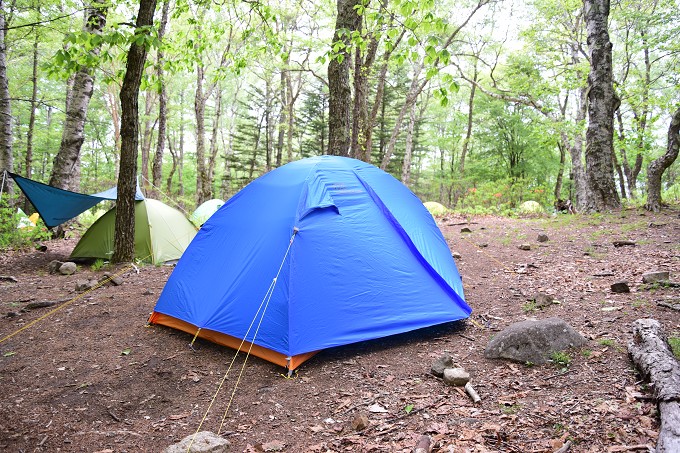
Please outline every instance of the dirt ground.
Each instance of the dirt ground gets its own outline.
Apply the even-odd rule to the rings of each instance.
[[[434,452],[552,452],[571,440],[571,452],[646,451],[655,445],[659,424],[650,392],[629,361],[626,349],[634,319],[646,317],[658,318],[668,335],[680,337],[680,315],[658,302],[680,302],[680,289],[641,283],[643,272],[669,270],[673,280],[680,280],[680,212],[675,208],[656,215],[632,209],[609,215],[584,216],[574,215],[528,219],[484,217],[439,219],[440,228],[455,253],[473,315],[468,321],[323,351],[307,362],[288,380],[282,368],[250,356],[241,376],[244,355],[239,355],[201,426],[203,419],[234,355],[232,350],[200,340],[192,351],[189,335],[160,326],[146,327],[146,321],[173,267],[166,266],[112,267],[96,270],[82,265],[73,276],[50,275],[47,268],[51,260],[66,260],[76,240],[48,241],[46,251],[4,252],[0,257],[0,276],[0,290],[0,452],[157,452],[199,429],[217,432],[229,405],[221,432],[236,452],[273,451],[300,452],[411,452],[425,434]],[[536,366],[484,359],[484,348],[494,334],[516,321],[560,316],[590,340],[582,350],[568,351],[569,365]],[[483,400],[476,406],[462,390],[448,386],[428,372],[433,361],[447,352],[472,375],[472,383]],[[75,291],[76,280],[101,277],[105,273],[123,272],[121,286],[106,286],[83,294]],[[554,295],[557,303],[538,310],[529,300],[539,291]],[[625,279],[632,289],[628,294],[612,294],[610,284]],[[369,427],[358,432],[351,423],[361,412],[368,417]],[[63,301],[51,307],[21,311],[30,302]],[[614,247],[615,240],[632,240],[636,245]],[[538,233],[548,234],[549,242],[538,243]],[[530,244],[530,250],[519,250],[520,244]]]

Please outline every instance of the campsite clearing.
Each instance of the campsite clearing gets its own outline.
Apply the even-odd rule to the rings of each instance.
[[[680,303],[680,287],[660,283],[642,284],[643,273],[670,270],[671,280],[680,281],[680,218],[677,209],[652,214],[639,210],[627,210],[607,216],[561,215],[555,218],[519,219],[450,216],[437,221],[452,250],[462,256],[457,261],[469,305],[474,309],[470,322],[442,326],[322,351],[303,365],[291,380],[284,377],[284,369],[254,357],[249,358],[221,432],[237,451],[355,452],[411,452],[423,434],[430,436],[433,451],[518,451],[552,452],[569,440],[573,452],[617,450],[654,446],[659,429],[655,406],[643,380],[634,372],[626,350],[635,318],[658,318],[669,337],[680,338],[680,314],[667,306]],[[69,451],[156,452],[196,431],[233,356],[233,350],[199,339],[190,350],[191,335],[161,326],[144,327],[172,268],[167,266],[116,267],[93,270],[83,265],[72,277],[47,273],[51,260],[66,261],[76,239],[47,242],[47,251],[6,252],[0,256],[1,274],[15,278],[0,280],[0,339],[26,328],[0,343],[0,451]],[[530,318],[561,317],[590,340],[583,349],[568,352],[548,366],[485,360],[483,353],[489,339],[507,325]],[[468,371],[483,402],[475,406],[462,389],[448,387],[428,372],[433,361],[446,352]],[[240,354],[201,429],[217,432],[245,358]],[[108,286],[77,295],[75,282],[125,270],[121,286]],[[356,415],[366,414],[369,426],[358,433],[352,428]],[[21,312],[28,303],[57,300],[57,305]],[[612,293],[611,284],[627,280],[631,293]],[[548,306],[532,300],[538,292],[555,298]],[[541,232],[549,236],[547,243],[536,240]],[[631,241],[634,245],[616,246],[614,241]]]

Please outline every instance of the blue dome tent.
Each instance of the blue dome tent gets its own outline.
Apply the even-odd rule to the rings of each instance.
[[[319,350],[382,337],[467,318],[472,310],[465,302],[461,279],[445,239],[421,201],[405,186],[390,175],[367,163],[344,157],[322,156],[289,163],[258,178],[234,196],[204,224],[179,261],[163,290],[150,319],[151,323],[167,325],[220,344],[240,349],[293,370]]]

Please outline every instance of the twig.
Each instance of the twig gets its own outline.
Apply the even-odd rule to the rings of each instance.
[[[15,278],[17,277],[10,276],[6,276],[2,275],[4,276],[0,276],[0,281],[8,281],[16,283],[19,281]]]
[[[475,339],[465,335],[465,334],[460,333],[456,334],[468,340],[473,342],[476,341]]]
[[[549,380],[556,377],[563,376],[571,372],[572,370],[571,368],[566,371],[561,372],[544,378],[544,380]]]

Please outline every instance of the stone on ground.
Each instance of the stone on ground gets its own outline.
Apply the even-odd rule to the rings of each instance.
[[[548,242],[549,240],[549,236],[548,238],[547,234],[542,233],[537,236],[537,241],[541,243]]]
[[[485,357],[507,359],[522,363],[530,362],[536,364],[547,363],[552,353],[562,351],[571,347],[579,347],[585,344],[586,340],[562,319],[558,318],[548,318],[541,320],[530,320],[513,324],[495,336],[488,344],[485,351]]]
[[[656,271],[643,274],[642,279],[643,283],[648,284],[654,283],[662,281],[668,281],[670,277],[669,272],[665,271]]]
[[[63,275],[73,275],[76,271],[77,267],[75,263],[71,262],[65,262],[58,268],[59,272]]]
[[[625,281],[620,281],[612,284],[610,288],[613,293],[629,293],[630,289],[627,282]]]
[[[470,375],[465,369],[461,368],[446,368],[444,371],[443,378],[444,382],[449,385],[461,387],[465,386],[470,380]]]
[[[189,435],[176,444],[170,446],[165,449],[164,453],[224,453],[228,452],[230,444],[228,440],[221,437],[211,432],[203,431],[198,433]]]
[[[438,358],[432,363],[431,368],[431,373],[436,376],[442,378],[444,374],[445,369],[457,367],[453,360],[452,356],[449,354],[444,354]]]

